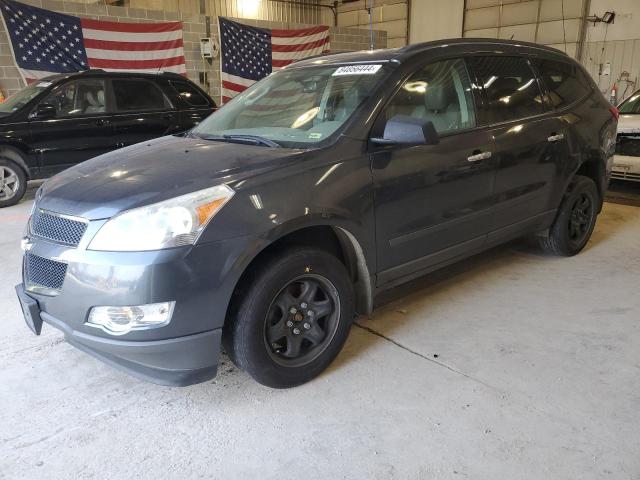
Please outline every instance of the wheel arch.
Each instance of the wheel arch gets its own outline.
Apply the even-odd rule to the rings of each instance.
[[[604,200],[604,196],[606,192],[606,171],[604,163],[601,159],[592,157],[587,157],[578,167],[571,178],[567,190],[571,185],[575,177],[579,175],[587,177],[594,181],[598,190],[599,198],[598,212],[601,211]]]
[[[24,158],[24,154],[17,148],[11,145],[5,144],[0,144],[0,157],[4,157],[15,162],[24,172],[28,181],[31,177],[29,168]]]
[[[239,296],[251,277],[251,273],[265,261],[290,247],[301,246],[318,248],[334,255],[345,265],[353,285],[356,299],[356,312],[360,314],[369,314],[373,309],[373,284],[368,263],[361,243],[350,230],[342,226],[327,224],[316,224],[297,227],[286,231],[264,243],[246,263],[234,287],[231,299],[227,307],[227,318],[235,303],[235,299]]]

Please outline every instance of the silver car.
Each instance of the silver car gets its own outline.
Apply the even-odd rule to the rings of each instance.
[[[617,179],[640,182],[640,90],[638,90],[618,106],[620,116],[617,128],[617,139],[612,172],[612,178]]]

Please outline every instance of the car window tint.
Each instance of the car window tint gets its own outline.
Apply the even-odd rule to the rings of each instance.
[[[552,106],[558,108],[572,103],[586,96],[591,90],[591,86],[589,81],[578,66],[563,62],[548,60],[535,60],[535,64],[545,85],[548,90],[548,98]]]
[[[470,80],[464,63],[461,59],[443,61],[431,64],[421,69],[406,81],[387,106],[385,112],[385,119],[388,120],[397,115],[404,115],[431,121],[438,133],[450,132],[475,126],[475,114]]]
[[[486,95],[486,104],[484,109],[488,115],[483,123],[495,123],[520,119],[539,114],[544,112],[541,93],[535,76],[527,61],[519,57],[512,57],[494,56],[492,57],[470,57],[469,60]]]
[[[56,109],[56,117],[69,117],[89,115],[94,115],[106,112],[105,91],[105,85],[104,80],[98,79],[85,79],[68,82],[56,89],[39,103],[53,105]]]
[[[186,103],[191,106],[208,106],[209,102],[199,90],[195,87],[186,82],[178,81],[170,81],[171,86]]]
[[[117,79],[112,82],[117,111],[141,111],[165,109],[167,106],[164,96],[157,86],[150,82],[138,80],[124,80]]]

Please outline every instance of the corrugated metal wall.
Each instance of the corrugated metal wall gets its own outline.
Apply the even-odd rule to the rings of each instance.
[[[207,6],[206,14],[214,16],[224,16],[240,18],[250,18],[262,20],[275,21],[293,23],[318,24],[322,23],[322,12],[323,8],[318,7],[319,0],[298,0],[301,5],[295,5],[291,3],[287,3],[268,0],[206,0]]]
[[[614,82],[618,88],[618,102],[627,97],[638,87],[638,78],[640,74],[640,39],[587,42],[584,49],[582,62],[608,98]],[[610,64],[607,69],[607,63]]]
[[[555,47],[575,57],[578,42],[580,37],[584,0],[467,0],[465,10],[464,37],[478,37],[511,39],[541,43]]]
[[[211,16],[225,16],[239,18],[244,18],[291,23],[318,24],[323,23],[333,25],[332,16],[330,24],[326,22],[326,15],[329,9],[318,7],[320,0],[299,0],[289,3],[272,0],[129,0],[126,5],[131,8],[170,11],[178,11],[191,14],[205,14]],[[323,12],[325,17],[323,22]]]
[[[373,0],[372,4],[372,21],[374,30],[383,30],[387,32],[387,42],[389,48],[396,47],[401,47],[407,45],[408,15],[408,0]],[[370,19],[367,7],[370,5],[370,0],[359,0],[359,1],[343,5],[338,8],[338,26],[345,27],[369,28]]]

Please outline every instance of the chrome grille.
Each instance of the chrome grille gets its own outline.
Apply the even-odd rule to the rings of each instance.
[[[87,226],[87,222],[76,220],[63,216],[36,209],[32,217],[31,224],[31,233],[36,236],[71,246],[77,246],[85,233]]]
[[[613,170],[611,173],[611,177],[615,179],[627,180],[632,181],[640,182],[640,174],[638,173],[626,172],[628,171]]]
[[[61,290],[64,281],[67,269],[67,264],[47,259],[30,253],[26,253],[25,258],[25,275],[27,286],[32,286],[55,290]]]

